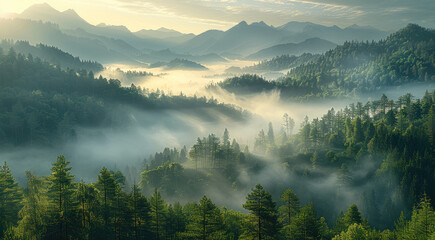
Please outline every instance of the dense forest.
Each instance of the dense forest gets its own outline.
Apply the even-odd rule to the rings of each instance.
[[[414,99],[410,93],[394,101],[384,95],[381,99],[364,104],[358,103],[337,111],[331,109],[323,117],[304,121],[298,133],[294,135],[295,122],[288,114],[284,115],[282,129],[276,136],[271,123],[265,133],[262,129],[256,138],[252,154],[246,146],[240,146],[225,129],[222,140],[212,134],[199,140],[189,149],[167,149],[145,160],[140,182],[128,182],[122,172],[102,168],[95,183],[86,183],[75,179],[68,161],[61,155],[52,163],[52,175],[39,177],[28,171],[26,187],[19,187],[6,163],[0,168],[0,204],[1,238],[6,239],[337,239],[433,239],[435,235],[435,214],[431,201],[434,197],[434,130],[435,92],[427,92],[422,99]],[[224,206],[218,207],[208,196],[201,196],[201,188],[223,188],[225,198],[238,202],[235,198],[245,187],[249,188],[240,206],[243,211],[235,211]],[[274,163],[294,177],[263,185],[259,184],[261,171]],[[329,213],[336,209],[331,205],[346,198],[353,188],[361,194],[359,201],[342,206],[343,212]],[[316,183],[322,189],[328,186],[321,184],[331,176],[336,178],[332,192],[313,191]],[[243,181],[241,177],[246,170],[256,183]],[[182,204],[169,199],[181,199],[188,196],[197,198]]]
[[[39,58],[51,64],[61,68],[68,69],[74,69],[78,70],[83,69],[87,71],[91,71],[96,72],[103,70],[103,67],[100,63],[92,61],[82,61],[79,57],[75,57],[70,54],[63,51],[55,47],[49,46],[42,44],[38,44],[35,46],[30,45],[28,41],[21,41],[3,40],[0,44],[0,48],[4,49],[8,49],[13,48],[16,52],[24,55],[25,56],[31,56],[31,58]]]
[[[298,134],[294,135],[295,121],[288,115],[283,116],[283,128],[276,137],[271,123],[267,131],[260,131],[254,142],[254,147],[251,153],[247,146],[240,146],[234,138],[232,142],[226,129],[221,140],[214,133],[205,138],[198,138],[187,155],[187,150],[168,149],[147,159],[142,176],[142,185],[147,193],[157,187],[165,197],[176,199],[184,199],[191,195],[200,198],[199,194],[211,188],[221,194],[233,191],[244,191],[261,179],[275,197],[286,188],[290,186],[305,200],[314,202],[318,211],[331,225],[337,217],[337,202],[343,201],[347,198],[358,203],[363,211],[363,215],[375,226],[382,229],[392,227],[395,219],[400,216],[401,211],[410,212],[422,195],[426,194],[431,199],[435,199],[435,193],[433,188],[435,164],[433,160],[434,134],[434,92],[425,94],[424,99],[414,99],[409,93],[396,101],[390,100],[384,95],[379,101],[353,104],[339,111],[332,109],[322,117],[314,119],[310,122],[306,119]],[[285,169],[283,173],[274,168]],[[331,182],[324,185],[318,185],[322,182]]]
[[[311,98],[344,96],[357,93],[367,93],[393,86],[418,82],[435,82],[435,31],[423,28],[417,25],[411,24],[386,38],[377,42],[347,42],[321,55],[318,59],[294,68],[284,77],[272,84],[274,89],[279,89],[283,98]],[[251,93],[257,93],[263,91],[267,81],[263,79],[263,83],[252,86],[250,78],[258,78],[252,75],[245,75],[242,82],[231,79],[225,80],[220,86],[229,91],[236,92],[243,92],[236,89],[249,86]]]
[[[50,145],[62,142],[61,140],[74,138],[76,126],[103,126],[120,124],[128,121],[128,116],[118,113],[113,113],[121,104],[123,109],[127,106],[143,110],[195,110],[191,113],[212,122],[209,110],[213,110],[235,120],[244,120],[247,113],[232,105],[219,103],[214,99],[208,99],[204,97],[188,97],[182,94],[175,96],[168,95],[161,91],[152,91],[131,85],[130,87],[122,87],[120,81],[116,79],[95,78],[92,71],[65,69],[34,57],[30,54],[26,56],[16,52],[13,47],[6,51],[0,48],[0,145],[4,147],[24,145]],[[107,117],[115,115],[117,119]]]
[[[305,53],[299,56],[291,55],[284,55],[273,57],[272,59],[260,61],[258,64],[254,64],[253,66],[249,66],[241,68],[237,67],[233,67],[227,68],[225,72],[230,73],[246,73],[259,72],[276,71],[287,70],[310,62],[316,60],[321,56],[318,54]]]

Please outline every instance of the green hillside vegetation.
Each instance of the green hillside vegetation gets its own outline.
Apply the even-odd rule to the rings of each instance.
[[[403,29],[378,42],[347,42],[323,54],[316,60],[291,69],[287,76],[281,79],[277,83],[273,83],[274,87],[282,91],[281,96],[285,98],[313,99],[318,98],[331,98],[362,93],[369,93],[373,91],[385,89],[389,87],[402,85],[407,83],[424,82],[431,83],[435,82],[435,31],[423,28],[417,25],[411,24]],[[233,79],[225,80],[221,86],[234,92],[241,92],[235,88],[243,88],[251,83],[250,78],[259,78],[256,76],[243,76],[244,83]],[[264,81],[256,90],[250,85],[253,94],[264,90],[261,85],[270,85]],[[237,86],[231,84],[237,82]]]
[[[425,194],[433,200],[435,195],[433,187],[435,166],[433,152],[435,135],[434,126],[435,96],[433,92],[425,95],[423,99],[414,100],[412,95],[408,94],[394,101],[384,96],[379,100],[366,103],[353,104],[339,111],[332,109],[322,117],[304,122],[298,134],[292,135],[295,123],[287,114],[283,117],[284,130],[275,136],[272,125],[265,131],[261,130],[254,142],[254,147],[252,153],[244,146],[239,145],[235,139],[231,141],[227,129],[221,139],[212,134],[204,138],[198,138],[186,157],[187,150],[166,149],[162,152],[148,158],[142,174],[142,186],[146,193],[157,187],[166,196],[172,199],[182,199],[186,196],[201,198],[201,193],[213,186],[217,186],[213,191],[242,191],[258,181],[256,176],[268,170],[276,164],[287,172],[287,176],[269,176],[268,179],[274,183],[267,186],[275,198],[286,188],[291,187],[307,201],[312,201],[321,215],[331,224],[338,215],[335,211],[336,203],[349,191],[353,191],[365,218],[378,229],[391,228],[402,211],[409,213],[418,202],[420,197]],[[320,192],[311,189],[320,182],[331,181],[331,176],[336,176],[336,180]],[[239,177],[244,174],[252,177],[247,181]],[[288,176],[293,176],[293,181],[289,182],[285,181]]]
[[[324,54],[316,61],[296,68],[290,71],[287,77],[281,81],[288,85],[312,87],[314,89],[318,89],[318,92],[313,92],[313,94],[339,94],[345,94],[353,91],[360,92],[367,92],[387,86],[392,86],[414,82],[435,82],[435,31],[423,28],[417,25],[411,24],[391,35],[386,39],[378,42],[348,42]]]
[[[33,58],[39,58],[53,65],[66,69],[74,69],[78,70],[83,69],[89,71],[97,72],[103,70],[103,66],[98,62],[81,60],[79,57],[75,57],[68,53],[64,52],[58,48],[49,46],[42,44],[38,44],[35,46],[30,45],[28,41],[16,41],[16,42],[4,40],[0,44],[0,48],[4,49],[8,49],[13,48],[16,52],[24,55],[25,56],[32,55]]]
[[[259,51],[246,57],[246,59],[251,60],[258,60],[270,58],[280,55],[295,55],[299,56],[305,53],[318,54],[323,53],[334,48],[338,45],[329,41],[317,38],[311,38],[299,43],[291,43],[281,44],[266,48]]]
[[[321,55],[315,55],[309,53],[305,53],[300,56],[288,55],[284,55],[273,57],[272,59],[260,61],[258,64],[254,64],[253,66],[249,66],[241,68],[236,67],[232,67],[226,70],[227,73],[250,73],[257,72],[278,71],[285,70],[296,67],[309,62],[316,60]]]
[[[154,92],[132,85],[128,87],[121,87],[120,81],[115,79],[95,78],[93,72],[84,70],[76,71],[71,69],[65,70],[45,62],[38,58],[34,58],[30,55],[26,56],[17,53],[12,49],[5,53],[0,49],[0,146],[33,145],[48,145],[63,142],[58,140],[75,138],[75,126],[89,127],[102,126],[108,124],[106,116],[120,106],[127,106],[143,110],[162,110],[166,109],[181,110],[200,110],[193,113],[200,117],[207,117],[209,111],[201,111],[201,109],[212,109],[231,118],[241,120],[245,118],[245,113],[232,106],[218,103],[213,99],[190,97],[181,94],[177,96],[169,96],[162,91]],[[129,117],[119,114],[118,122],[122,122]]]
[[[409,93],[393,102],[385,96],[377,101],[353,104],[340,111],[331,110],[320,119],[306,120],[298,134],[291,135],[295,122],[286,114],[283,119],[284,131],[275,137],[271,123],[266,134],[262,129],[256,139],[253,154],[247,149],[241,150],[239,144],[225,131],[221,141],[213,135],[197,141],[187,154],[187,149],[167,149],[149,158],[140,184],[128,183],[122,173],[102,168],[96,182],[88,183],[77,181],[72,173],[67,160],[61,154],[52,165],[52,175],[39,177],[27,171],[27,184],[25,189],[16,183],[6,163],[0,169],[0,205],[1,237],[8,239],[139,239],[373,239],[416,239],[429,240],[435,236],[435,214],[431,202],[435,194],[433,189],[435,166],[433,161],[435,93],[428,93],[421,99],[413,99]],[[305,183],[324,182],[326,168],[336,173],[337,182],[335,193],[319,198],[320,192],[313,193],[308,200],[306,194],[311,186],[274,183],[268,187],[258,184],[250,184],[250,190],[242,204],[244,213],[217,206],[208,196],[196,197],[196,202],[178,203],[164,201],[175,196],[187,196],[199,186],[212,187],[211,180],[217,181],[219,175],[230,178],[235,173],[227,169],[241,171],[246,168],[252,175],[267,167],[262,161],[262,157],[275,157],[280,161],[281,166]],[[335,212],[333,220],[323,215],[332,209],[327,204],[340,200],[348,190],[365,186],[358,204],[349,204],[344,212]],[[374,169],[361,176],[361,170],[367,163],[374,163]],[[236,179],[231,187],[235,190],[241,187]],[[182,164],[189,164],[195,168],[184,168]],[[391,192],[396,192],[396,199],[391,199]],[[284,187],[277,192],[276,185]]]

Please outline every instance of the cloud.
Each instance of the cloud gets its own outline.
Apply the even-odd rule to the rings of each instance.
[[[362,25],[371,25],[380,27],[385,29],[394,30],[405,25],[407,22],[413,22],[425,25],[431,24],[433,28],[435,20],[431,10],[435,8],[433,0],[420,0],[416,1],[400,0],[393,1],[385,0],[366,0],[364,1],[352,0],[234,0],[114,0],[122,4],[121,7],[127,8],[138,13],[146,11],[148,12],[151,7],[156,14],[166,14],[180,17],[192,24],[210,24],[220,29],[224,27],[229,27],[238,22],[244,20],[250,22],[263,20],[270,24],[276,25],[280,25],[292,20],[303,21],[310,21],[327,25],[333,25],[346,26],[354,23]]]

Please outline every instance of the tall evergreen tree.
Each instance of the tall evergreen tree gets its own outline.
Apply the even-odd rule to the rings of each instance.
[[[49,236],[58,238],[59,239],[68,239],[75,235],[77,211],[77,203],[73,196],[75,190],[73,182],[74,177],[70,172],[72,168],[68,166],[70,162],[67,161],[63,155],[59,155],[53,164],[51,176],[49,178],[49,196],[51,211],[51,224],[54,228],[49,231]]]
[[[26,171],[27,185],[24,191],[24,195],[23,208],[20,210],[19,215],[20,218],[16,232],[18,237],[24,239],[34,240],[43,239],[46,232],[47,224],[47,213],[48,203],[46,197],[44,193],[44,181],[31,173],[30,171]]]
[[[163,230],[166,222],[167,207],[165,202],[162,198],[159,191],[155,189],[153,194],[150,199],[150,207],[151,223],[151,227],[153,234],[154,232],[154,236],[155,240],[164,239],[165,234]]]
[[[100,172],[97,182],[95,183],[95,187],[99,190],[100,194],[99,193],[102,204],[102,215],[104,223],[102,231],[103,232],[99,233],[107,239],[111,239],[114,238],[115,234],[116,203],[117,204],[116,198],[117,194],[118,184],[112,173],[108,169],[104,167]]]
[[[9,168],[5,162],[3,166],[0,167],[0,238],[2,238],[4,233],[7,229],[7,228],[11,228],[16,225],[16,223],[18,220],[18,213],[21,207],[22,191],[18,184],[15,180]]]
[[[250,214],[250,225],[243,235],[247,238],[260,240],[263,239],[274,239],[277,233],[278,228],[276,211],[276,203],[272,200],[272,196],[266,191],[263,188],[260,184],[257,184],[247,196],[246,198],[247,200],[245,204],[243,204],[243,208],[249,210]]]
[[[290,225],[291,221],[298,213],[300,208],[299,204],[299,200],[295,193],[290,189],[286,189],[283,193],[280,199],[280,200],[283,204],[278,210],[280,214],[279,218],[279,222],[284,226],[286,226]]]

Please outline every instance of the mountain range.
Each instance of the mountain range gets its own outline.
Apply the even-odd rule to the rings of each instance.
[[[324,46],[313,51],[307,48],[314,47],[308,44],[306,49],[302,48],[290,54],[301,54],[307,51],[317,53],[323,52],[329,49],[326,42],[330,45],[352,40],[376,40],[384,37],[387,33],[371,27],[362,27],[355,25],[343,29],[336,26],[329,27],[307,22],[290,22],[277,28],[262,22],[256,22],[249,24],[243,21],[226,31],[210,30],[198,35],[181,33],[174,30],[163,28],[155,30],[140,30],[132,33],[127,27],[102,24],[92,25],[82,18],[73,10],[59,11],[44,3],[31,6],[20,14],[15,15],[13,19],[6,19],[0,20],[0,38],[29,41],[32,45],[41,43],[57,47],[88,60],[94,60],[104,63],[119,63],[140,64],[144,62],[153,63],[160,61],[168,61],[178,58],[188,59],[194,61],[214,61],[221,62],[223,57],[240,59],[267,48],[282,44],[301,43],[311,38],[317,38],[319,43],[323,42]],[[165,59],[156,59],[156,54],[166,49],[167,50]],[[285,54],[281,52],[277,55]],[[273,57],[269,53],[268,57]]]
[[[246,56],[261,50],[267,48],[280,44],[299,43],[311,38],[320,38],[335,44],[341,44],[345,42],[354,40],[358,41],[377,40],[386,37],[387,33],[370,27],[362,27],[355,25],[343,29],[336,26],[329,27],[312,23],[290,22],[284,25],[277,27],[270,26],[262,21],[249,24],[243,21],[226,31],[210,30],[203,33],[175,48],[179,51],[184,51],[192,53],[199,53],[203,54],[212,52],[230,57],[237,57]]]

